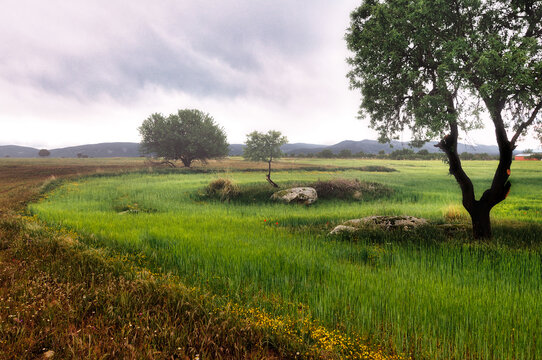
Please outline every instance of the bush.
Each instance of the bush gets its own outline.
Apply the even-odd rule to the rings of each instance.
[[[379,183],[361,181],[357,179],[336,178],[325,181],[319,181],[312,183],[302,183],[294,181],[288,182],[282,184],[284,188],[299,187],[313,187],[317,192],[319,198],[325,200],[327,199],[332,200],[336,199],[341,200],[371,200],[383,197],[388,197],[394,192],[391,188]],[[198,192],[198,200],[216,199],[222,201],[233,201],[237,203],[244,203],[249,204],[271,202],[270,197],[277,190],[270,187],[266,184],[257,183],[253,184],[243,184],[242,188],[230,180],[225,178],[219,178],[210,182],[203,192]]]
[[[368,165],[370,166],[366,166],[358,168],[357,169],[361,171],[372,172],[396,172],[397,170],[393,168],[391,168],[384,166],[372,165]]]
[[[233,182],[229,179],[223,178],[219,178],[214,180],[207,186],[206,191],[206,196],[213,198],[218,198],[222,201],[229,201],[239,196],[240,192],[239,186]]]
[[[364,200],[373,199],[379,197],[388,196],[393,193],[392,189],[380,183],[368,182],[362,182],[357,179],[351,179],[337,178],[332,180],[322,181],[320,180],[310,185],[316,189],[319,198],[326,199],[351,199]]]
[[[336,198],[343,199],[352,197],[355,192],[359,191],[360,185],[360,181],[357,179],[350,179],[339,178],[325,181],[320,180],[310,185],[316,189],[319,198]]]
[[[467,212],[466,211],[462,206],[454,204],[451,204],[445,209],[444,214],[444,218],[449,222],[463,222],[468,221],[469,217]]]

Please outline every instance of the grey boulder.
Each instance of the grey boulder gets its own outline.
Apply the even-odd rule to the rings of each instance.
[[[281,201],[285,203],[298,203],[302,204],[309,205],[315,202],[318,198],[317,193],[315,189],[311,187],[296,187],[278,191],[271,196],[271,200]]]

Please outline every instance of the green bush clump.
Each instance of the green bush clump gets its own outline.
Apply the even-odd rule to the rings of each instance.
[[[393,168],[390,168],[385,166],[369,165],[370,166],[366,166],[358,168],[360,171],[373,172],[396,172],[397,170]]]
[[[313,183],[289,182],[280,184],[283,189],[294,187],[313,187],[317,192],[319,199],[328,200],[351,200],[355,201],[364,200],[372,200],[384,197],[388,197],[395,193],[393,189],[380,183],[360,181],[359,179],[355,179],[335,178],[330,180],[320,180]],[[204,199],[217,199],[221,201],[234,201],[240,203],[259,203],[270,202],[270,197],[278,190],[270,187],[265,183],[237,185],[230,180],[225,178],[220,178],[211,182],[200,195]]]
[[[225,178],[219,178],[212,181],[207,187],[205,193],[208,197],[213,198],[217,198],[223,201],[229,201],[239,196],[240,192],[239,186],[229,179]]]
[[[312,187],[316,189],[319,198],[324,199],[347,199],[366,200],[389,196],[393,193],[393,189],[382,184],[374,182],[367,182],[356,179],[335,178],[333,179],[324,181],[320,180],[310,185]]]

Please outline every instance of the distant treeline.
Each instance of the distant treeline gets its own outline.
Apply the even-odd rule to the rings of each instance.
[[[328,148],[317,153],[311,153],[305,154],[301,153],[297,154],[289,154],[290,157],[317,158],[341,158],[345,159],[350,158],[367,158],[382,159],[405,160],[441,160],[445,159],[445,155],[441,152],[436,152],[432,153],[425,149],[420,150],[417,152],[411,149],[399,149],[387,154],[383,150],[376,154],[362,152],[354,153],[347,149],[343,150],[336,154],[329,150]],[[474,153],[464,152],[460,154],[461,159],[466,160],[498,160],[500,156],[483,153]]]

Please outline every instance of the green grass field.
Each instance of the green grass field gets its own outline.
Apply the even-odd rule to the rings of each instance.
[[[490,242],[472,242],[464,230],[449,235],[434,226],[411,232],[368,231],[356,237],[333,238],[327,235],[334,226],[346,220],[371,215],[410,215],[427,218],[436,225],[446,223],[445,214],[460,204],[460,190],[442,162],[333,160],[333,165],[352,167],[375,165],[392,167],[398,172],[295,170],[275,172],[272,176],[278,184],[301,183],[340,177],[383,183],[394,190],[392,196],[365,201],[322,200],[310,207],[270,203],[266,201],[220,202],[200,196],[205,186],[218,177],[231,178],[243,189],[265,182],[264,173],[227,171],[196,173],[172,171],[131,173],[114,176],[96,176],[66,183],[49,193],[40,202],[29,206],[31,212],[50,225],[68,228],[80,234],[87,243],[136,256],[142,264],[157,272],[171,272],[188,284],[211,291],[225,304],[236,304],[246,309],[260,309],[273,316],[293,320],[314,319],[325,327],[353,337],[361,336],[369,343],[419,358],[542,359],[541,329],[542,325],[542,162],[514,162],[512,170],[510,197],[491,211],[495,238]],[[473,180],[478,196],[490,183],[496,164],[490,161],[465,162],[464,167]],[[330,161],[303,159],[303,163],[323,166]]]

